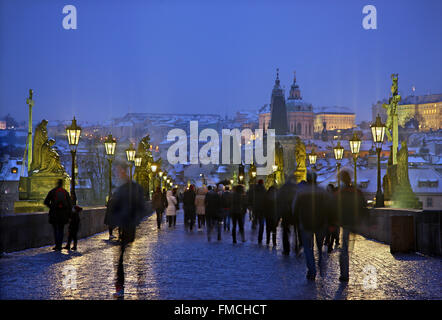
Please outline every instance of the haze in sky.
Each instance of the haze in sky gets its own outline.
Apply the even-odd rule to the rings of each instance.
[[[399,73],[399,86],[401,95],[411,94],[412,85],[416,87],[415,94],[442,93],[442,18],[442,0],[401,0],[377,1],[373,0],[257,1],[134,1],[95,1],[1,0],[0,5],[0,115],[10,114],[21,120],[27,119],[27,107],[25,103],[29,88],[35,89],[34,119],[71,119],[74,115],[80,120],[104,121],[131,112],[232,114],[239,109],[256,109],[269,102],[276,68],[280,68],[281,83],[288,93],[295,70],[303,99],[315,106],[346,106],[357,112],[357,121],[371,120],[371,105],[380,99],[388,97],[392,73]],[[364,30],[362,8],[369,3],[377,8],[377,30]],[[73,4],[77,10],[77,30],[63,30],[63,6]]]

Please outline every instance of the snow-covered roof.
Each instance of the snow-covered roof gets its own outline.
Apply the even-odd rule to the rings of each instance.
[[[19,181],[22,165],[23,164],[22,159],[12,158],[13,159],[8,159],[4,161],[3,160],[1,164],[0,177],[0,181]],[[23,169],[23,176],[27,176],[27,169],[25,166]]]
[[[331,106],[333,107],[325,106],[323,107],[315,107],[314,110],[315,113],[330,113],[337,114],[335,113],[342,114],[355,114],[354,111],[347,107]]]

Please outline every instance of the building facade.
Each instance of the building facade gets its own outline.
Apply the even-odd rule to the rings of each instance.
[[[349,129],[356,127],[355,123],[355,119],[356,115],[347,108],[343,107],[324,107],[315,109],[314,124],[314,133],[322,133],[325,124],[325,129],[328,131],[340,130]]]
[[[419,125],[419,131],[423,131],[438,130],[442,128],[442,94],[434,94],[432,95],[426,95],[416,96],[412,95],[402,99],[398,106],[398,125],[404,127],[409,120],[414,119],[418,121]],[[372,120],[374,121],[378,113],[380,115],[383,122],[385,122],[387,118],[386,109],[382,107],[382,103],[388,103],[388,100],[382,100],[372,105]]]

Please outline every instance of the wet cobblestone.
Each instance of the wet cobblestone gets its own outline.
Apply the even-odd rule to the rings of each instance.
[[[325,269],[315,282],[308,282],[305,277],[306,271],[304,256],[283,256],[279,229],[277,248],[257,244],[257,232],[250,229],[250,223],[246,223],[246,243],[232,244],[231,233],[224,232],[222,240],[207,241],[206,232],[188,232],[184,230],[183,215],[180,210],[175,228],[167,228],[164,223],[161,230],[157,231],[155,215],[146,219],[137,230],[137,238],[125,260],[126,285],[125,299],[442,299],[441,284],[442,274],[441,259],[415,254],[392,255],[389,251],[389,246],[353,234],[353,248],[350,258],[350,280],[348,284],[342,284],[338,281],[339,275],[338,252],[325,253]],[[53,252],[50,246],[11,253],[0,259],[0,299],[111,299],[114,288],[115,262],[119,247],[108,240],[107,231],[79,241],[78,252]],[[76,272],[76,288],[63,289],[64,273],[69,268]]]

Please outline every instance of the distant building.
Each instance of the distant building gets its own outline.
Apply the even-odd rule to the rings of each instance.
[[[324,128],[324,123],[327,131],[341,130],[350,129],[356,127],[355,122],[356,114],[349,109],[345,107],[321,107],[319,108],[315,108],[314,123],[314,133],[321,133]]]
[[[403,127],[409,120],[414,119],[419,122],[419,131],[438,130],[442,128],[442,94],[433,94],[431,95],[424,95],[418,96],[410,95],[402,99],[398,106],[398,125]],[[386,99],[372,105],[372,119],[375,120],[378,113],[381,117],[382,121],[385,122],[387,118],[386,109],[382,107],[382,103],[389,103]]]
[[[0,130],[5,130],[7,128],[6,123],[6,121],[4,120],[0,120]]]

